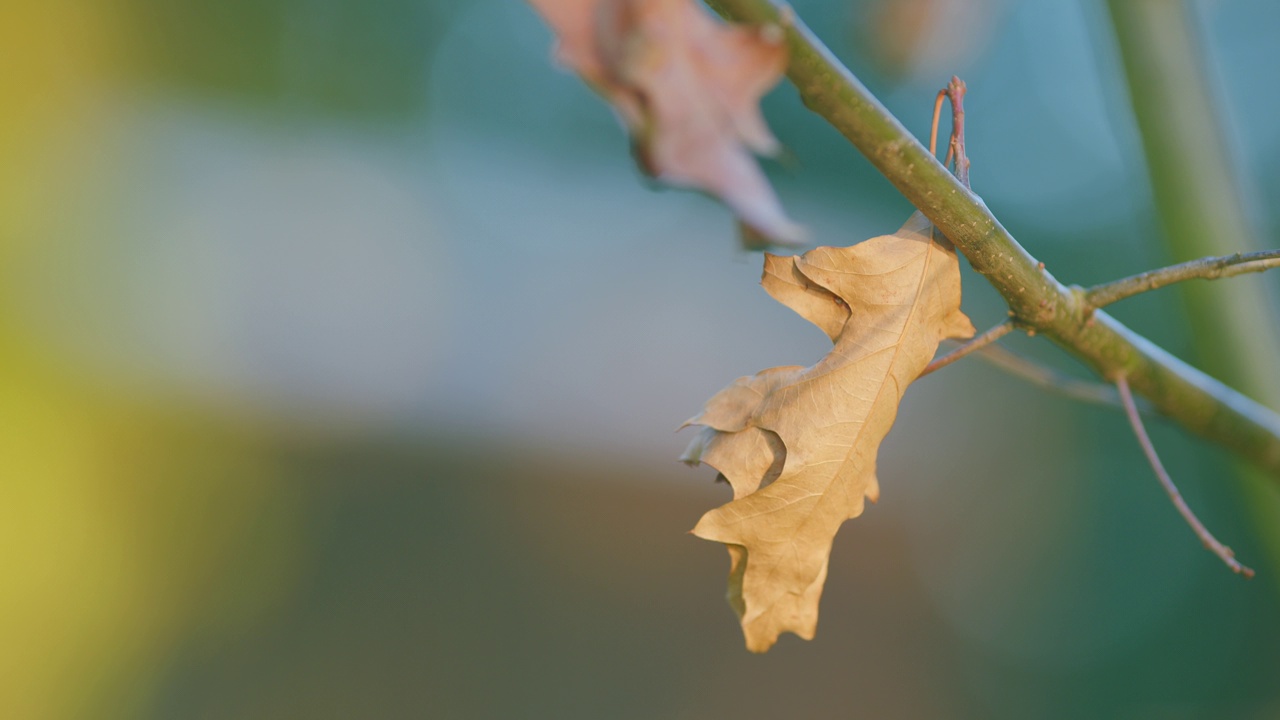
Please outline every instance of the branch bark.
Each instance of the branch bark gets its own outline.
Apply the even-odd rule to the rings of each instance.
[[[1077,357],[1110,382],[1124,374],[1133,389],[1150,400],[1157,409],[1191,431],[1232,449],[1280,481],[1280,416],[1165,352],[1102,311],[1092,312],[1082,289],[1061,284],[1007,232],[979,197],[967,189],[910,134],[792,12],[770,0],[711,0],[710,5],[730,20],[759,24],[772,23],[783,28],[790,52],[789,76],[805,104],[843,134],[904,196],[940,229],[1006,300],[1020,326],[1036,330]]]

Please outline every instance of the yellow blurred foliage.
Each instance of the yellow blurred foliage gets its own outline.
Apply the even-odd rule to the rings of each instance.
[[[174,652],[217,637],[254,616],[290,576],[295,514],[270,454],[254,432],[137,390],[115,391],[63,356],[17,312],[15,293],[0,293],[0,581],[0,718],[127,717],[141,715]],[[0,4],[0,44],[7,58],[0,65],[0,261],[5,273],[20,273],[24,259],[44,253],[51,220],[59,215],[59,184],[67,181],[58,139],[94,123],[94,108],[123,61],[120,11],[106,3],[29,1]]]
[[[0,451],[5,479],[0,491],[0,632],[6,652],[0,654],[0,675],[13,683],[0,696],[0,716],[30,718],[134,716],[176,644],[203,629],[209,639],[253,616],[262,601],[289,579],[293,516],[270,459],[249,434],[175,412],[137,406],[127,399],[101,394],[16,352],[6,348],[0,394]]]

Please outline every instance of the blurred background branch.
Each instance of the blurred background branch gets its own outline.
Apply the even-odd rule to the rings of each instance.
[[[1230,155],[1220,116],[1221,92],[1214,92],[1208,81],[1209,69],[1192,7],[1179,0],[1109,0],[1108,7],[1127,82],[1129,98],[1141,138],[1157,217],[1172,260],[1177,261],[1261,250],[1246,212],[1243,186]],[[1207,372],[1270,407],[1280,409],[1280,314],[1261,279],[1241,276],[1227,283],[1190,283],[1180,286],[1198,362]],[[1241,491],[1257,532],[1265,539],[1274,570],[1280,570],[1280,492],[1253,468],[1240,465]]]

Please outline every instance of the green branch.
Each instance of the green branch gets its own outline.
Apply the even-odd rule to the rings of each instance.
[[[759,24],[772,23],[782,26],[791,53],[788,74],[805,104],[843,134],[907,199],[937,226],[1004,297],[1020,326],[1036,330],[1073,354],[1110,382],[1124,375],[1133,389],[1150,400],[1157,410],[1194,432],[1230,448],[1280,480],[1280,416],[1165,352],[1105,313],[1088,306],[1083,290],[1070,288],[1057,281],[1003,227],[979,197],[967,189],[921,145],[791,12],[768,0],[711,0],[711,5],[730,20]]]
[[[1145,272],[1090,288],[1086,293],[1086,301],[1094,307],[1099,308],[1141,293],[1161,288],[1171,284],[1193,279],[1217,279],[1280,268],[1280,249],[1247,253],[1236,253],[1232,255],[1204,258]]]

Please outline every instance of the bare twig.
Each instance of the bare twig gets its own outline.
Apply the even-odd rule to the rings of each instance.
[[[942,103],[945,97],[951,101],[953,123],[946,156],[942,162],[943,166],[949,166],[954,158],[956,162],[954,172],[957,178],[966,188],[970,187],[968,175],[969,163],[965,150],[963,97],[967,89],[965,83],[954,75],[946,87],[936,94],[931,126],[929,153],[936,157],[937,149],[936,141]]]
[[[959,360],[973,352],[979,350],[1009,333],[1015,328],[1011,319],[1007,319],[968,341],[952,352],[931,362],[921,373],[918,377],[923,377]]]
[[[1124,409],[1115,387],[1110,385],[1076,378],[1040,364],[1015,353],[1000,345],[989,345],[978,351],[978,357],[1000,369],[1042,388],[1082,402]],[[1135,402],[1144,415],[1154,415],[1154,409],[1144,399],[1136,398]]]
[[[1115,386],[1078,378],[1051,368],[1018,354],[998,344],[989,344],[976,350],[977,357],[995,367],[1041,388],[1081,402],[1124,410]],[[1150,417],[1158,417],[1156,410],[1143,398],[1135,397],[1135,403],[1142,415]]]
[[[947,89],[939,90],[935,98],[935,102],[932,119],[930,137],[930,145],[929,150],[930,154],[936,157],[936,141],[942,104],[947,95]]]
[[[957,77],[953,75],[945,91],[951,103],[953,112],[953,125],[950,144],[947,155],[947,160],[954,158],[955,164],[955,175],[966,189],[970,187],[969,174],[970,163],[966,153],[965,142],[965,114],[963,104],[963,99],[967,89],[965,83]]]
[[[1153,270],[1092,287],[1086,291],[1086,300],[1092,307],[1099,308],[1137,294],[1161,288],[1174,283],[1192,279],[1216,279],[1280,268],[1280,250],[1262,251],[1204,258]]]
[[[966,88],[963,82],[957,77],[953,76],[947,87],[937,92],[934,105],[930,135],[930,153],[936,157],[936,142],[941,109],[944,98],[950,98],[952,109],[952,129],[945,164],[954,156],[956,160],[956,175],[965,186],[969,186],[967,171],[969,163],[965,151],[963,98]],[[954,362],[1002,337],[1013,329],[1012,319],[1006,319],[947,355],[932,361],[921,373],[918,377],[923,377]]]
[[[1234,572],[1247,578],[1251,578],[1255,575],[1253,570],[1237,561],[1232,550],[1217,540],[1199,520],[1186,503],[1164,467],[1148,436],[1138,411],[1126,377],[1121,374],[1116,376],[1116,385],[1130,423],[1139,442],[1147,458],[1161,483],[1178,511],[1207,548],[1216,555]]]

